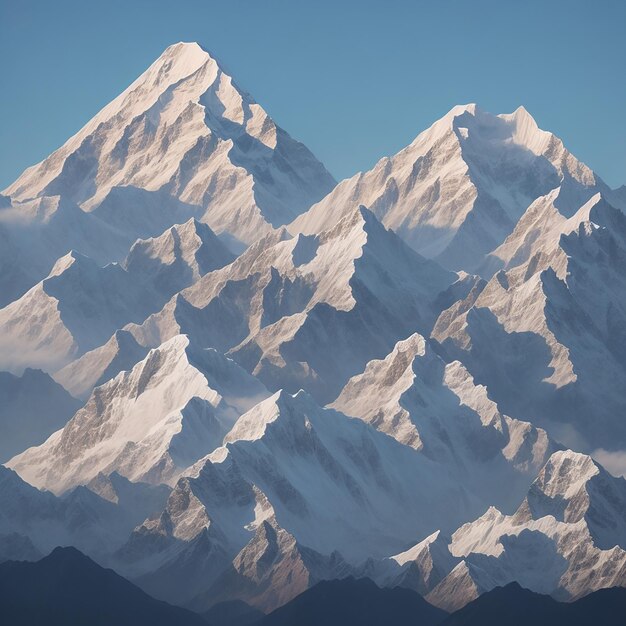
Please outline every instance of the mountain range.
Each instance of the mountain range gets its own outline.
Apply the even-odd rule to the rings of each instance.
[[[109,569],[104,569],[74,548],[58,548],[36,563],[9,561],[0,564],[0,617],[17,625],[29,625],[43,620],[48,624],[131,624],[135,626],[176,623],[185,626],[282,626],[327,624],[341,626],[405,626],[498,626],[503,623],[520,626],[532,623],[547,626],[564,623],[583,626],[596,622],[608,626],[620,626],[626,604],[626,591],[617,587],[598,591],[572,603],[559,602],[547,596],[531,592],[516,583],[494,589],[450,615],[430,604],[413,591],[397,587],[389,589],[380,588],[370,580],[350,578],[321,582],[268,615],[254,610],[244,603],[220,603],[202,616],[154,599]]]
[[[219,621],[231,611],[272,625],[295,619],[308,603],[332,603],[336,620],[353,594],[372,598],[364,613],[416,611],[456,624],[506,603],[535,603],[546,614],[609,587],[626,587],[626,314],[626,193],[610,188],[522,107],[511,114],[493,115],[473,104],[454,107],[400,152],[338,184],[309,150],[282,130],[211,54],[193,42],[171,45],[139,78],[47,159],[25,171],[0,197],[0,463],[0,557],[9,578],[29,577],[29,565],[60,545],[73,546],[127,581],[108,573],[111,594],[159,612],[149,595]],[[63,569],[99,567],[70,549],[46,557]],[[182,613],[178,619],[196,623],[196,613]],[[50,576],[43,560],[38,577]]]

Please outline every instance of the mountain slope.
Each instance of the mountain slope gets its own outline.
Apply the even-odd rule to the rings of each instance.
[[[458,277],[413,252],[394,233],[383,228],[370,212],[360,207],[355,208],[332,228],[317,235],[291,238],[283,231],[276,232],[252,246],[231,265],[206,275],[191,287],[170,300],[163,310],[147,319],[141,326],[127,327],[141,345],[154,346],[181,332],[188,334],[194,342],[226,352],[272,390],[283,388],[294,393],[301,388],[311,392],[321,403],[333,399],[350,376],[360,372],[370,358],[386,354],[397,340],[416,330],[427,333],[440,307],[437,299]]]
[[[525,626],[532,624],[539,626],[552,626],[556,624],[566,624],[570,626],[586,626],[595,622],[606,626],[618,626],[622,624],[624,612],[626,608],[626,590],[617,588],[599,590],[577,601],[570,603],[557,602],[548,596],[537,594],[521,587],[516,583],[511,583],[507,586],[494,588],[442,621],[440,626],[498,626],[505,624],[512,626]]]
[[[132,321],[142,321],[156,305],[155,296],[146,285],[138,284],[116,263],[101,268],[92,260],[74,251],[58,260],[48,277],[31,289],[23,296],[0,311],[0,345],[2,349],[2,365],[6,368],[18,371],[25,366],[36,366],[51,372],[63,366],[83,353],[105,342],[115,330]]]
[[[484,494],[474,492],[472,481],[440,459],[431,458],[356,419],[348,418],[333,410],[319,408],[308,394],[278,392],[240,417],[224,440],[224,446],[200,461],[179,480],[162,514],[139,527],[120,555],[119,568],[153,594],[202,610],[219,601],[240,599],[266,612],[284,603],[318,581],[348,575],[365,560],[395,554],[441,526],[472,517],[472,511],[482,511],[486,505]]]
[[[545,259],[550,257],[558,246],[561,235],[571,232],[577,225],[576,219],[572,220],[580,208],[592,199],[596,194],[596,188],[582,185],[573,179],[566,178],[555,188],[545,195],[539,196],[528,208],[520,218],[512,232],[500,246],[492,251],[481,267],[482,274],[490,276],[500,269],[509,269],[523,264],[533,257],[538,264],[545,264]]]
[[[215,605],[204,614],[205,619],[213,626],[252,626],[258,622],[264,615],[261,611],[254,609],[245,603],[238,601],[225,602]]]
[[[129,482],[118,476],[98,477],[97,486],[92,484],[91,488],[79,487],[60,498],[47,491],[40,491],[22,480],[16,473],[0,465],[0,536],[6,538],[17,537],[7,549],[3,546],[0,557],[13,551],[22,544],[20,558],[25,558],[33,552],[46,554],[57,545],[74,545],[89,554],[100,559],[105,559],[126,540],[132,529],[148,516],[162,509],[169,492],[169,488]]]
[[[26,369],[20,378],[8,372],[0,372],[0,456],[0,462],[4,462],[25,449],[41,443],[55,431],[62,427],[81,405],[80,401],[71,396],[45,373],[38,370]]]
[[[448,358],[462,361],[477,381],[488,388],[492,397],[507,414],[530,421],[547,429],[553,437],[574,448],[590,451],[596,448],[623,449],[626,444],[625,397],[619,390],[626,386],[625,336],[626,320],[626,217],[598,193],[580,207],[559,208],[560,193],[555,192],[533,205],[498,254],[512,266],[497,272],[482,289],[442,313],[433,330],[433,336],[441,345]]]
[[[127,272],[138,280],[149,282],[156,290],[167,298],[173,294],[190,285],[209,272],[229,264],[234,260],[234,256],[218,238],[208,226],[193,218],[184,224],[172,226],[159,236],[145,240],[139,240],[134,243],[123,264]]]
[[[121,626],[152,626],[177,624],[183,626],[200,626],[207,623],[200,617],[181,608],[172,606],[152,598],[111,570],[103,568],[74,548],[56,548],[50,555],[35,563],[10,561],[0,564],[0,619],[15,626],[43,623],[50,625],[83,624],[107,626],[114,624]]]
[[[177,336],[149,354],[130,371],[122,371],[114,379],[95,389],[85,405],[62,430],[56,432],[43,444],[16,456],[7,464],[33,485],[57,492],[88,482],[101,472],[106,474],[115,471],[132,480],[155,483],[174,481],[181,471],[220,445],[225,434],[241,414],[268,395],[263,386],[233,362],[213,350],[203,350],[193,347],[186,336]]]
[[[9,532],[0,534],[0,563],[7,561],[35,561],[40,559],[43,555],[34,545],[30,538],[18,532]]]
[[[54,379],[75,396],[86,400],[94,388],[107,382],[124,370],[130,370],[147,355],[149,349],[139,345],[131,334],[124,330],[117,330],[105,344],[86,353],[53,374]]]
[[[450,538],[440,532],[436,531],[407,550],[380,561],[369,559],[361,568],[362,573],[372,578],[379,586],[392,588],[397,586],[415,591],[424,597],[442,581],[455,567],[460,559],[451,554],[449,548]]]
[[[626,586],[626,480],[611,476],[588,456],[568,451],[555,452],[531,486],[525,499],[513,515],[504,515],[493,507],[477,520],[463,525],[453,534],[449,549],[454,556],[463,559],[427,596],[430,602],[447,610],[455,610],[492,588],[516,581],[526,588],[564,600],[576,599],[594,590],[616,586]]]
[[[5,306],[22,296],[32,287],[49,274],[57,260],[73,250],[92,258],[100,265],[123,258],[134,241],[142,232],[124,231],[115,228],[109,221],[83,211],[76,204],[65,198],[47,196],[20,203],[16,202],[0,209],[0,306]]]
[[[28,169],[4,192],[12,198],[21,201],[42,196],[60,195],[99,215],[112,215],[104,207],[110,193],[118,189],[130,189],[125,204],[133,204],[134,188],[143,194],[143,214],[147,217],[158,208],[160,192],[190,205],[202,208],[202,218],[216,233],[229,235],[241,242],[250,243],[271,226],[286,223],[334,187],[334,180],[308,150],[277,126],[251,97],[239,89],[218,63],[196,43],[179,43],[171,46],[132,84],[119,96],[100,111],[88,124],[43,162]],[[122,226],[123,215],[118,214],[117,226]]]
[[[450,472],[458,475],[458,480],[482,497],[507,509],[518,504],[520,496],[527,488],[554,449],[545,432],[530,425],[501,414],[484,387],[475,385],[471,376],[459,362],[445,363],[422,336],[415,334],[397,344],[385,360],[371,360],[363,373],[352,378],[332,406],[348,415],[359,418],[403,443],[412,447],[428,458],[445,465]]]
[[[396,626],[411,624],[422,626],[436,626],[445,616],[444,612],[430,605],[417,594],[406,589],[381,589],[368,579],[349,579],[322,582],[297,597],[259,621],[259,626],[291,626],[295,624],[302,626],[316,626],[323,623],[329,626],[341,626],[353,624],[363,626],[377,626],[381,624]]]
[[[106,342],[112,332],[131,322],[141,322],[151,313],[158,310],[171,296],[192,283],[207,272],[225,266],[233,260],[233,256],[207,226],[192,219],[185,224],[173,226],[160,236],[149,240],[137,240],[123,264],[111,264],[101,267],[95,261],[74,251],[57,261],[49,276],[23,296],[0,311],[0,346],[4,348],[3,365],[9,369],[18,370],[26,364],[42,367],[52,372]],[[91,390],[73,382],[69,385],[82,394]],[[58,381],[68,377],[62,374]],[[72,367],[70,376],[77,370]]]
[[[581,187],[609,191],[608,187],[588,168],[569,153],[557,137],[539,129],[535,121],[522,106],[510,115],[492,115],[472,104],[456,107],[417,137],[411,144],[394,156],[381,159],[372,170],[343,181],[326,197],[290,225],[290,232],[312,233],[337,221],[352,204],[364,204],[388,227],[395,231],[416,250],[428,258],[434,258],[450,269],[476,270],[485,255],[502,243],[531,202],[559,185],[564,178],[574,179]]]

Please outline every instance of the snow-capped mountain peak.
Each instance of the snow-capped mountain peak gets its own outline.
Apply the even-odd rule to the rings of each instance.
[[[202,350],[190,345],[188,337],[180,334],[151,352],[129,371],[122,371],[110,381],[95,389],[87,402],[62,430],[55,432],[43,445],[28,450],[8,463],[33,484],[58,492],[89,481],[100,472],[109,473],[114,470],[130,479],[159,483],[174,480],[185,469],[220,445],[224,437],[240,415],[268,395],[264,387],[232,361],[212,349]]]
[[[167,48],[142,75],[45,160],[27,170],[0,197],[0,370],[0,452],[9,462],[0,468],[0,554],[36,554],[54,544],[79,541],[157,597],[203,611],[219,601],[241,600],[270,611],[322,579],[364,574],[382,585],[410,587],[444,608],[456,608],[486,590],[513,581],[565,600],[600,586],[626,585],[626,480],[612,476],[594,459],[620,457],[626,438],[626,238],[626,190],[612,191],[552,133],[544,130],[524,107],[496,116],[473,104],[457,105],[397,153],[338,185],[305,146],[288,136],[202,45],[180,42]]]
[[[612,476],[589,456],[569,450],[564,450],[553,454],[532,484],[524,501],[514,517],[518,523],[526,523],[549,516],[568,524],[575,524],[583,520],[595,544],[602,549],[610,549],[617,545],[626,550],[625,526],[624,521],[626,513],[626,479]]]
[[[358,203],[367,206],[388,227],[393,229],[415,249],[426,257],[438,259],[446,268],[474,271],[485,256],[504,241],[528,206],[536,199],[558,186],[563,179],[569,177],[583,187],[608,189],[591,170],[567,151],[561,140],[551,133],[540,129],[530,114],[522,106],[512,114],[494,115],[471,104],[455,107],[397,154],[380,160],[373,169],[341,182],[331,193],[290,225],[290,232],[312,233],[337,220],[348,205]]]
[[[158,212],[163,194],[187,204],[188,218],[195,206],[204,221],[233,245],[249,244],[273,226],[285,224],[334,187],[334,179],[306,148],[277,126],[260,105],[239,88],[213,57],[196,43],[178,43],[168,48],[145,72],[66,143],[43,162],[26,170],[7,190],[8,195],[20,202],[41,196],[58,195],[69,198],[86,210],[102,214],[112,191],[121,194],[129,212],[137,191],[141,190],[149,213]]]
[[[513,515],[505,515],[492,505],[478,520],[465,524],[453,533],[449,548],[453,556],[464,559],[429,593],[428,600],[438,606],[453,610],[488,590],[515,581],[530,589],[563,600],[575,599],[596,589],[624,584],[626,557],[625,521],[626,517],[626,480],[612,476],[586,455],[566,450],[554,452],[531,486],[525,499]]]

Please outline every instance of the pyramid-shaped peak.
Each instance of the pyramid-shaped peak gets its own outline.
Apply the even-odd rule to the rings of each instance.
[[[86,127],[92,132],[92,124],[101,122],[125,111],[124,120],[128,122],[128,114],[135,116],[144,112],[154,106],[157,98],[168,90],[172,90],[181,83],[188,83],[189,89],[183,90],[185,94],[184,99],[194,101],[211,85],[222,69],[214,57],[196,42],[179,42],[166,48],[138,78],[123,92],[103,109]]]
[[[510,115],[516,119],[520,119],[529,120],[536,124],[534,117],[530,113],[522,104]]]
[[[441,533],[440,529],[435,531],[424,539],[403,552],[390,557],[400,565],[416,560],[420,556],[423,551],[436,541],[437,541]]]
[[[190,73],[196,70],[204,64],[210,61],[215,61],[211,54],[197,42],[180,42],[168,46],[158,59],[160,61],[175,61],[179,70],[186,70]]]
[[[210,55],[207,49],[203,47],[200,43],[193,41],[187,42],[182,41],[172,44],[166,48],[165,53],[168,53],[173,56],[175,55],[186,54]]]

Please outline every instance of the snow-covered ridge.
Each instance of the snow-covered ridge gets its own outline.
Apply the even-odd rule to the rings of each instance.
[[[47,491],[41,491],[26,483],[14,471],[0,465],[0,500],[3,504],[0,516],[0,561],[13,558],[19,560],[36,560],[59,545],[73,545],[105,563],[112,550],[121,545],[129,533],[142,519],[163,507],[169,492],[167,487],[132,483],[114,473],[108,476],[100,475],[89,488],[79,487],[59,498]]]
[[[350,204],[358,203],[367,206],[388,227],[393,229],[422,255],[439,260],[445,267],[472,271],[480,265],[484,256],[502,243],[526,209],[535,199],[555,188],[565,179],[572,179],[582,188],[611,191],[591,170],[567,151],[560,139],[548,132],[541,130],[527,111],[521,106],[513,114],[493,115],[482,110],[474,104],[456,107],[422,133],[408,146],[392,157],[384,157],[370,170],[343,181],[325,198],[288,226],[291,232],[311,233],[336,220]]]
[[[626,484],[583,453],[598,447],[617,457],[626,446],[626,226],[624,189],[612,191],[553,134],[541,129],[525,108],[495,116],[472,104],[455,107],[401,151],[338,185],[309,151],[287,135],[198,44],[179,43],[167,49],[147,71],[50,157],[27,171],[0,198],[0,367],[23,375],[0,373],[0,451],[20,475],[0,466],[0,560],[9,541],[29,559],[57,543],[74,543],[98,555],[155,596],[202,610],[220,600],[244,600],[268,612],[323,578],[367,575],[383,586],[408,586],[449,610],[511,579],[564,600],[603,586],[626,585]]]
[[[173,298],[160,312],[151,316],[141,325],[128,327],[140,344],[153,347],[181,332],[187,334],[201,345],[213,346],[231,356],[272,390],[283,388],[292,393],[304,388],[323,403],[334,398],[348,378],[360,371],[370,358],[386,354],[396,341],[416,330],[427,333],[438,311],[437,298],[457,277],[414,252],[391,231],[386,230],[366,208],[356,206],[330,228],[314,235],[290,238],[284,229],[269,235],[252,246],[229,266],[208,274]]]
[[[54,372],[105,343],[112,333],[131,322],[141,322],[151,313],[158,310],[171,296],[194,282],[207,272],[230,263],[234,257],[209,228],[192,218],[184,224],[173,226],[159,237],[137,241],[122,264],[111,264],[101,267],[93,260],[73,250],[56,261],[48,276],[20,298],[0,311],[0,345],[3,349],[0,366],[13,371],[20,371],[25,366],[35,366]],[[84,395],[91,390],[71,382],[69,386],[79,395]]]
[[[448,356],[462,361],[476,379],[487,386],[493,398],[505,412],[547,428],[554,438],[569,446],[588,451],[601,447],[620,450],[626,440],[626,426],[621,417],[625,407],[623,394],[617,391],[626,385],[626,369],[621,328],[626,322],[626,284],[624,277],[626,250],[626,217],[600,194],[581,196],[568,184],[537,200],[520,220],[514,232],[496,254],[507,265],[499,271],[477,292],[443,312],[433,330],[433,337],[442,345]]]
[[[371,360],[363,373],[352,378],[346,385],[332,407],[366,422],[439,463],[444,463],[448,471],[458,474],[459,481],[494,502],[498,500],[505,509],[518,504],[516,493],[524,491],[555,447],[544,431],[500,413],[496,404],[490,399],[484,386],[476,385],[468,371],[457,360],[446,364],[419,334],[397,343],[385,360]]]
[[[357,572],[371,577],[382,586],[401,586],[416,590],[434,604],[449,611],[455,611],[486,591],[515,581],[527,588],[563,601],[575,599],[601,588],[624,584],[626,529],[624,512],[626,505],[626,481],[611,476],[588,456],[567,450],[552,454],[514,513],[507,516],[491,505],[478,519],[464,524],[450,535],[435,532],[403,552],[381,560],[370,559]]]
[[[511,494],[517,504],[534,476],[532,465],[540,466],[549,453],[543,433],[530,433],[527,442],[503,438],[499,446],[517,449],[502,463],[473,454],[465,440],[453,439],[450,454],[459,454],[461,468],[454,468],[447,458],[407,446],[358,419],[352,419],[336,411],[319,407],[311,396],[301,391],[293,395],[280,390],[242,415],[224,439],[224,445],[196,463],[180,478],[160,518],[147,521],[137,529],[124,552],[120,567],[145,573],[147,589],[170,589],[169,599],[189,602],[198,607],[223,593],[266,608],[276,601],[270,591],[279,571],[287,579],[294,579],[294,587],[288,586],[281,595],[283,602],[316,575],[328,577],[360,572],[360,564],[373,556],[380,559],[385,545],[395,554],[422,533],[433,532],[432,519],[439,518],[443,506],[446,518],[471,516],[470,510],[481,510],[493,496],[503,505]],[[481,489],[480,482],[490,471],[508,486],[506,494]],[[456,562],[435,534],[431,549],[447,554],[452,565],[431,576],[432,586],[442,579]],[[202,567],[206,576],[188,588],[179,588],[176,579]],[[234,567],[244,579],[231,580],[227,573]],[[207,553],[212,555],[210,568],[204,565]],[[406,561],[419,558],[413,553],[404,555]],[[149,552],[154,544],[160,546],[157,555]],[[413,338],[404,344],[418,343]],[[155,559],[160,565],[153,571]]]
[[[428,596],[429,601],[453,610],[493,587],[515,580],[531,590],[551,595],[561,600],[575,599],[597,589],[624,584],[623,572],[626,565],[626,481],[611,476],[587,456],[564,450],[553,455],[529,490],[528,496],[514,515],[508,517],[492,507],[476,521],[464,525],[451,536],[450,552],[463,560]],[[453,589],[464,589],[463,593],[451,593]]]
[[[89,482],[100,472],[107,474],[114,471],[130,479],[156,483],[174,481],[181,472],[222,443],[223,438],[241,414],[267,395],[265,388],[230,360],[213,350],[199,350],[191,346],[188,338],[182,335],[173,338],[150,353],[129,371],[122,371],[110,381],[95,389],[87,402],[62,430],[55,432],[43,445],[27,450],[7,463],[33,485],[58,492]]]
[[[196,43],[179,43],[169,47],[135,82],[96,115],[88,124],[43,162],[28,169],[5,192],[19,202],[42,196],[61,195],[78,203],[83,209],[101,214],[111,192],[121,189],[136,189],[153,194],[164,192],[183,202],[201,209],[202,219],[221,235],[248,244],[269,228],[289,221],[329,191],[335,184],[331,176],[307,149],[277,126],[251,96],[238,88],[213,57]],[[153,210],[158,210],[159,195],[153,195]]]

